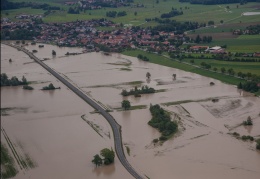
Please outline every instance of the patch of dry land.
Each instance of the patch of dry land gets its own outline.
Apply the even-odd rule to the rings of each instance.
[[[197,178],[209,178],[213,179],[226,178],[242,179],[246,178],[258,179],[260,174],[260,152],[255,149],[256,143],[251,141],[243,141],[230,134],[236,132],[241,135],[249,135],[260,139],[260,98],[239,91],[235,86],[228,85],[216,80],[187,72],[141,61],[135,58],[117,54],[107,56],[100,53],[90,53],[72,56],[63,56],[68,52],[81,52],[82,49],[59,48],[51,45],[44,45],[35,55],[41,58],[50,58],[45,63],[58,72],[112,112],[110,113],[122,127],[122,135],[126,157],[134,168],[141,174],[150,178],[159,179],[178,178],[182,179]],[[34,63],[26,63],[33,61],[24,54],[2,44],[1,65],[1,70],[9,76],[15,75],[19,77],[23,75],[30,81],[40,82],[31,85],[36,89],[32,91],[25,91],[20,87],[1,87],[1,98],[2,108],[14,108],[23,110],[14,110],[8,115],[2,116],[2,126],[12,142],[21,154],[27,154],[35,164],[35,167],[25,170],[20,170],[16,178],[74,178],[132,178],[122,166],[117,158],[113,166],[95,168],[91,161],[93,156],[103,148],[113,147],[113,136],[110,127],[106,121],[90,107],[38,65]],[[151,117],[149,110],[149,104],[160,104],[163,108],[171,113],[171,117],[179,123],[179,132],[162,144],[154,144],[153,140],[161,135],[158,131],[147,124]],[[144,94],[137,98],[133,96],[124,97],[120,94],[123,88],[129,91],[135,86],[139,86],[147,85],[161,92],[150,94]],[[128,99],[132,106],[147,106],[146,108],[125,111],[119,110],[124,99]],[[50,81],[56,86],[60,86],[61,90],[49,91],[43,91],[39,89]],[[253,121],[253,126],[245,127],[241,124],[249,115]],[[57,56],[52,58],[51,53],[53,49],[57,52]],[[37,47],[29,45],[25,47],[31,51]],[[151,80],[145,79],[148,71],[151,75]],[[98,132],[93,130],[93,126],[98,126]],[[13,59],[12,65],[8,61],[9,57]],[[5,144],[5,139],[2,134],[1,139]],[[210,87],[210,82],[214,82],[216,84]],[[176,73],[176,79],[171,78]],[[89,121],[83,120],[82,115]],[[120,70],[126,68],[130,70]]]

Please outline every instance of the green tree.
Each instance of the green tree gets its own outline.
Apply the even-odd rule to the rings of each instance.
[[[123,100],[121,103],[122,108],[125,110],[126,110],[130,109],[131,105],[129,101],[127,100]]]
[[[105,148],[101,150],[100,153],[102,157],[103,155],[104,159],[104,164],[107,165],[108,165],[114,162],[115,153],[114,152],[112,149],[110,150],[107,148]]]
[[[97,154],[93,157],[95,158],[92,160],[92,164],[93,163],[97,166],[95,167],[102,165],[102,161],[101,157]]]
[[[226,70],[223,66],[221,69],[222,74],[223,73],[227,72],[226,71]]]
[[[151,76],[151,75],[148,71],[146,74],[146,76],[149,80]]]
[[[52,50],[52,55],[55,56],[56,56],[56,51]]]

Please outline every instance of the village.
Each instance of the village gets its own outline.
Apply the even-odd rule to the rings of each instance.
[[[194,43],[194,40],[184,34],[176,34],[173,32],[167,32],[161,31],[154,33],[151,28],[129,27],[130,26],[124,27],[123,24],[117,24],[111,21],[104,19],[84,21],[77,21],[62,23],[39,23],[33,19],[30,21],[20,21],[12,22],[7,19],[2,19],[1,24],[1,31],[6,32],[1,38],[7,40],[12,40],[10,33],[19,31],[20,28],[29,33],[33,32],[32,40],[36,42],[54,44],[59,46],[76,47],[84,47],[86,52],[96,51],[119,52],[129,48],[136,49],[136,48],[160,54],[164,52],[171,53],[203,53],[220,54],[224,55],[228,54],[225,48],[220,46],[216,46],[202,45]],[[258,57],[260,53],[249,54],[241,54],[238,56],[247,56]],[[115,29],[111,31],[99,30],[99,27],[106,28]],[[187,45],[185,48],[179,45],[177,46],[175,42]]]

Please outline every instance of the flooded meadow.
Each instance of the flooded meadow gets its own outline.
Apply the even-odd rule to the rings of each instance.
[[[234,86],[225,84],[217,80],[201,76],[196,74],[154,64],[119,54],[106,55],[101,52],[86,53],[75,55],[64,55],[68,53],[80,53],[84,50],[80,48],[62,48],[45,44],[43,48],[39,48],[38,44],[25,46],[29,51],[37,50],[36,56],[43,60],[50,67],[94,99],[101,105],[110,110],[110,113],[122,127],[122,136],[126,157],[136,171],[146,177],[158,179],[177,178],[183,179],[196,178],[231,178],[242,179],[246,178],[255,179],[259,177],[260,171],[260,152],[255,149],[255,142],[241,140],[232,135],[235,131],[241,135],[249,135],[256,138],[260,138],[260,98],[241,92]],[[1,118],[2,130],[1,141],[7,146],[11,143],[21,161],[17,160],[16,164],[19,172],[14,178],[100,178],[126,179],[132,177],[125,169],[116,157],[114,165],[97,167],[91,163],[94,155],[104,148],[114,148],[113,134],[108,122],[91,107],[25,54],[5,45],[1,45],[1,73],[6,73],[9,77],[16,76],[20,79],[25,76],[34,90],[23,90],[21,86],[17,87],[1,87]],[[146,123],[152,118],[149,109],[150,104],[159,104],[170,113],[172,118],[179,123],[179,131],[172,138],[161,144],[154,144],[153,139],[159,138],[161,134]],[[128,90],[146,85],[153,88],[158,92],[151,94],[143,94],[139,97],[130,96],[124,97],[120,94],[124,88]],[[137,106],[137,109],[124,111],[120,109],[123,99],[129,100],[132,106]],[[40,89],[50,83],[62,88],[54,91],[44,91]],[[252,119],[254,126],[244,126],[240,124],[246,120],[249,115]],[[146,75],[148,71],[151,75],[151,79],[147,80]],[[23,160],[29,164],[24,166],[19,163]],[[56,56],[52,56],[52,50],[56,51]],[[176,80],[172,77],[176,73]],[[9,63],[10,57],[13,62]],[[215,85],[210,85],[211,81]],[[143,106],[139,110],[138,106]]]

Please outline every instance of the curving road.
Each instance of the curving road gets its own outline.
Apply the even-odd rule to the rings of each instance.
[[[65,85],[76,94],[91,106],[95,109],[100,112],[100,113],[109,123],[112,128],[114,136],[115,151],[119,159],[122,164],[131,175],[137,179],[142,179],[143,177],[134,170],[134,169],[127,160],[124,154],[124,152],[122,142],[121,131],[121,127],[109,113],[90,98],[73,85],[70,83],[56,72],[44,63],[38,58],[33,54],[27,50],[21,47],[7,43],[1,42],[4,44],[20,50],[27,54],[29,57],[33,59],[44,68]]]

